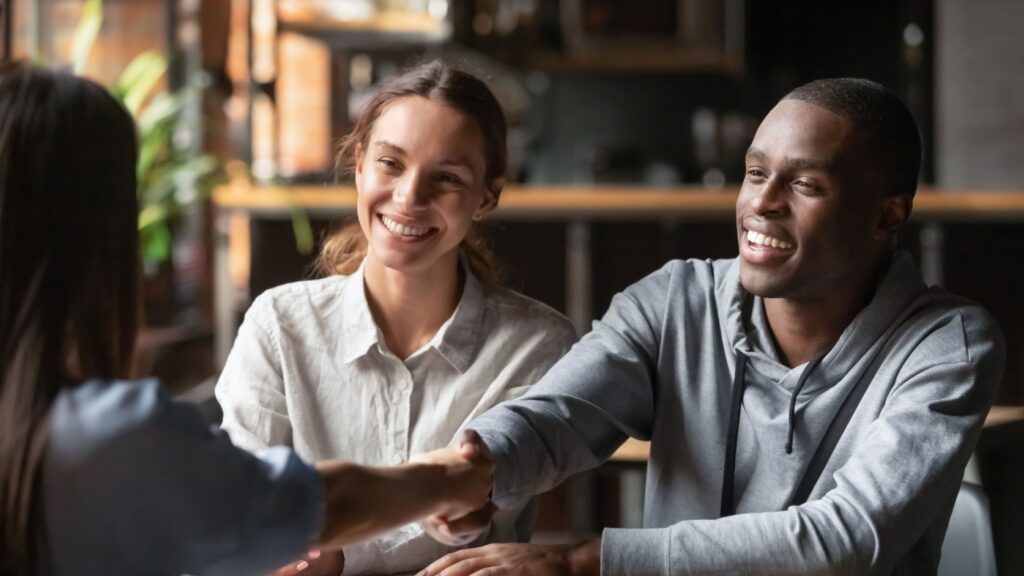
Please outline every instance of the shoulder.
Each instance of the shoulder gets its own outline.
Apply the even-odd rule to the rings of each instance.
[[[255,299],[246,314],[246,318],[254,318],[262,323],[266,322],[277,323],[290,320],[303,320],[311,316],[323,317],[336,308],[340,308],[343,291],[351,280],[351,276],[336,275],[320,279],[294,282],[274,287],[265,291]]]
[[[205,434],[206,427],[199,413],[190,406],[177,406],[168,398],[154,379],[134,381],[89,381],[61,392],[56,399],[51,412],[48,464],[63,467],[93,466],[102,461],[120,462],[122,458],[139,464],[137,449],[162,444],[164,438],[170,439],[181,438],[183,433],[189,430]]]
[[[924,360],[939,363],[977,363],[987,356],[994,354],[1001,358],[1004,353],[1004,341],[1002,333],[996,321],[983,307],[968,299],[950,294],[939,288],[932,288],[921,295],[911,308],[911,313],[901,329],[902,340],[909,340],[915,343],[914,355]]]
[[[664,306],[666,303],[695,298],[702,300],[713,299],[715,293],[727,289],[735,275],[735,259],[721,260],[697,259],[675,259],[667,262],[660,268],[625,289],[624,294],[633,300],[635,304],[643,308]]]
[[[536,333],[546,334],[548,338],[560,341],[574,341],[577,337],[575,328],[567,317],[548,305],[509,289],[499,288],[488,291],[485,299],[489,315],[493,315],[498,326],[508,329],[523,329]]]

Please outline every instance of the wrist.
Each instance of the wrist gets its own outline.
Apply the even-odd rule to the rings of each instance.
[[[600,574],[601,537],[596,537],[572,546],[566,552],[566,559],[570,572],[574,576],[595,576]]]
[[[411,468],[412,475],[417,479],[413,485],[416,492],[415,498],[425,502],[429,502],[429,513],[435,514],[446,508],[448,504],[454,499],[455,493],[452,484],[448,479],[446,467],[438,464],[422,462],[423,463],[411,463],[407,465]]]

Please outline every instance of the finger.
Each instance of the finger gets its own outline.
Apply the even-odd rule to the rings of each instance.
[[[481,573],[499,565],[492,558],[485,556],[473,556],[457,562],[440,572],[440,576],[468,576]]]
[[[488,502],[483,508],[457,518],[445,520],[444,525],[451,534],[458,536],[473,533],[479,533],[488,528],[493,517],[498,509],[492,502]]]
[[[471,549],[467,550],[463,550],[447,554],[429,565],[419,574],[423,576],[435,576],[453,565],[477,554],[476,549]]]
[[[444,525],[443,523],[437,524],[432,524],[425,522],[421,522],[421,526],[428,535],[436,541],[447,546],[459,546],[465,543],[461,537],[457,537],[451,534]]]

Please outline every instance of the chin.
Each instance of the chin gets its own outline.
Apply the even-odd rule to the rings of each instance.
[[[750,294],[766,298],[779,298],[784,296],[788,291],[785,283],[776,277],[771,277],[767,274],[746,270],[741,265],[740,276],[740,282],[744,290]]]

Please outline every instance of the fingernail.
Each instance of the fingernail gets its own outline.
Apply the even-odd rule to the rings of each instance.
[[[304,560],[299,562],[295,565],[296,572],[297,571],[302,571],[308,568],[310,563]]]
[[[311,559],[316,559],[320,557],[321,555],[321,551],[317,550],[313,550],[309,552],[308,557]]]

